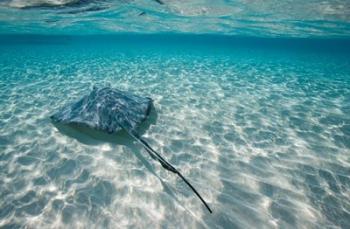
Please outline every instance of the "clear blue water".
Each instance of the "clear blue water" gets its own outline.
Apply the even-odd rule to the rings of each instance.
[[[0,6],[0,227],[9,228],[304,228],[350,228],[350,61],[349,8],[345,1],[309,1],[300,6],[297,1],[265,1],[219,1],[214,6],[208,1],[141,1],[2,0]],[[161,167],[135,142],[124,134],[110,135],[87,130],[59,129],[51,123],[49,116],[62,106],[88,93],[94,85],[107,85],[153,98],[155,110],[147,126],[141,131],[144,138],[187,177],[207,201],[213,210],[211,215],[181,179]]]

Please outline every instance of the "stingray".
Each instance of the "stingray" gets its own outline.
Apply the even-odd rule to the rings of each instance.
[[[199,198],[211,214],[213,212],[205,201],[197,191],[181,173],[158,153],[138,134],[137,130],[142,123],[147,119],[153,106],[152,99],[148,97],[143,97],[109,87],[98,88],[94,87],[90,94],[83,97],[79,100],[69,104],[60,109],[58,112],[51,116],[52,122],[71,125],[83,126],[112,134],[124,130],[134,139],[140,144],[141,144],[151,157],[159,162],[163,168],[176,174],[188,185]]]

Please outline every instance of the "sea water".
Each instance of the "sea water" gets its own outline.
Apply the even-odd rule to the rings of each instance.
[[[124,27],[123,32],[111,35],[101,30],[94,35],[81,28],[87,24],[76,21],[65,31],[62,24],[45,29],[45,25],[16,19],[17,15],[0,24],[0,93],[0,227],[9,228],[262,228],[350,228],[350,41],[346,36],[347,30],[332,28],[321,23],[317,34],[312,34],[311,30],[293,31],[286,37],[272,36],[271,28],[260,27],[260,36],[229,34],[217,27],[211,28],[211,35],[184,33],[184,21],[173,19],[179,31],[157,33],[152,30],[168,28],[163,25],[143,29],[154,33],[128,33]],[[214,214],[209,213],[187,185],[176,175],[163,169],[145,150],[124,133],[112,135],[76,129],[65,130],[53,124],[49,117],[65,104],[75,101],[90,92],[94,85],[105,85],[153,98],[154,108],[147,126],[140,133],[153,147],[188,179],[208,203]],[[3,15],[18,12],[39,16],[38,12],[47,12],[51,21],[54,10],[67,11],[71,6],[38,9],[18,9],[17,1],[4,1]],[[96,17],[113,11],[93,12]],[[142,8],[147,14],[164,15]],[[58,14],[58,22],[64,23],[63,14]],[[97,20],[93,20],[91,29],[95,32]],[[275,34],[289,34],[278,28]],[[60,31],[51,36],[48,31]],[[168,18],[163,23],[173,22]]]

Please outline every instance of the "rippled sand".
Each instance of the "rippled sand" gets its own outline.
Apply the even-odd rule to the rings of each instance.
[[[331,54],[238,49],[227,52],[204,51],[188,52],[175,50],[167,53],[151,50],[142,54],[127,48],[121,52],[119,46],[99,47],[59,45],[35,45],[1,46],[0,60],[0,226],[26,226],[30,228],[75,228],[79,227],[104,228],[137,227],[156,228],[296,228],[350,227],[350,66],[348,58]],[[88,131],[59,129],[50,122],[49,116],[66,103],[79,98],[89,92],[93,85],[110,83],[113,87],[152,97],[156,109],[142,136],[188,178],[208,202],[214,213],[210,215],[188,187],[178,177],[166,171],[151,159],[145,151],[124,133],[112,136]]]

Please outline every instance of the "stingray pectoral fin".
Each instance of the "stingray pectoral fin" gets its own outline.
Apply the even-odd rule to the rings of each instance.
[[[206,202],[197,191],[178,170],[169,163],[152,148],[151,148],[149,144],[135,133],[134,133],[131,131],[127,131],[134,139],[142,145],[151,156],[153,158],[159,161],[163,168],[164,168],[180,176],[181,179],[187,184],[203,203],[210,213],[212,213],[212,211]]]

